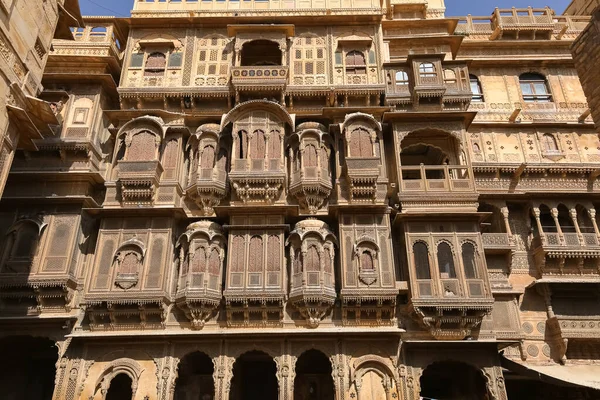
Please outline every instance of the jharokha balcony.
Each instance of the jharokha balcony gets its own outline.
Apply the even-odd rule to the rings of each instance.
[[[418,166],[406,166],[400,167],[400,186],[399,197],[406,212],[410,208],[420,211],[427,209],[439,203],[448,203],[443,206],[444,209],[460,204],[475,203],[477,196],[475,192],[472,170],[467,166],[457,166],[445,165],[431,166],[422,164]]]
[[[288,79],[288,66],[267,65],[269,66],[248,66],[232,67],[231,76],[231,82],[236,91],[237,102],[239,102],[239,92],[255,92],[268,94],[269,93],[283,93],[287,85]]]
[[[537,267],[542,278],[554,278],[558,277],[579,280],[600,282],[600,236],[595,209],[591,207],[585,208],[579,205],[569,209],[561,203],[558,207],[550,208],[544,205],[532,208],[532,226],[534,233],[532,244]]]

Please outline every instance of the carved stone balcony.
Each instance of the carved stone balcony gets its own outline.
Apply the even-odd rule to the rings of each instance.
[[[374,202],[377,200],[378,182],[380,175],[380,158],[376,157],[362,158],[346,157],[346,171],[350,186],[350,198],[351,202],[367,201]]]
[[[289,296],[289,300],[306,320],[308,327],[315,328],[329,311],[334,304],[336,299],[334,264],[336,239],[326,223],[312,218],[297,223],[294,230],[290,234],[287,243],[290,247],[290,258],[294,259],[291,277],[291,288]]]
[[[399,197],[406,211],[412,210],[419,211],[431,210],[431,206],[444,204],[444,209],[451,207],[468,207],[476,209],[476,195],[472,169],[467,166],[451,166],[447,165],[435,166],[419,165],[421,166],[405,166],[400,168],[400,184]]]
[[[219,306],[222,298],[221,291],[210,289],[208,284],[202,287],[194,288],[187,286],[177,291],[175,301],[178,307],[183,310],[187,317],[191,322],[193,328],[197,329],[203,327],[206,320],[208,320]],[[205,274],[194,274],[198,276],[191,276],[191,280],[203,282]]]
[[[287,86],[288,78],[288,66],[241,66],[239,67],[233,67],[231,73],[231,81],[233,86],[236,91],[236,97],[238,92],[278,93],[283,92]]]
[[[244,203],[254,203],[258,202],[267,203],[272,203],[278,200],[281,194],[286,177],[285,171],[279,159],[260,159],[256,160],[248,159],[233,160],[232,170],[229,175],[229,178],[238,198]]]
[[[214,211],[214,207],[218,205],[228,192],[228,188],[227,175],[226,171],[215,168],[207,168],[203,169],[199,169],[197,173],[192,176],[192,184],[186,190],[186,195],[195,201],[205,215],[212,215]]]
[[[44,313],[70,312],[72,307],[72,300],[76,291],[77,283],[75,278],[69,274],[63,274],[48,276],[48,274],[10,273],[5,272],[0,275],[0,300],[4,315],[18,314],[20,316],[25,315],[37,315]],[[7,267],[12,270],[19,270],[23,265],[28,269],[32,261],[13,261],[7,263]]]
[[[567,282],[573,279],[594,282],[598,282],[600,278],[600,240],[595,233],[551,233],[545,232],[542,236],[535,237],[532,244],[535,262],[542,278],[557,278]]]
[[[118,182],[121,188],[121,195],[123,204],[128,205],[136,205],[140,204],[151,205],[154,200],[154,196],[158,186],[163,169],[161,163],[157,160],[153,161],[119,161],[118,166]]]
[[[411,300],[411,306],[414,312],[423,325],[427,328],[432,336],[439,340],[462,340],[466,337],[472,334],[475,329],[480,326],[484,317],[492,311],[494,299],[489,297],[477,299],[461,298],[427,299],[423,298]],[[446,282],[447,285],[453,282]]]
[[[290,179],[290,194],[297,198],[299,202],[305,204],[309,211],[314,214],[330,196],[332,188],[330,172],[326,169],[315,167],[304,167],[299,170],[292,173]]]
[[[512,236],[507,233],[482,233],[482,241],[485,253],[496,254],[509,253],[515,249],[515,244]]]
[[[548,319],[547,324],[551,332],[558,335],[563,339],[600,339],[600,316],[595,315],[583,316],[577,316],[558,315]]]
[[[164,329],[168,313],[168,309],[164,301],[164,295],[157,298],[154,296],[145,296],[137,298],[125,298],[117,299],[115,295],[113,300],[89,300],[85,303],[87,313],[89,317],[89,329],[93,331],[112,330],[116,329],[123,330],[156,329]]]
[[[555,28],[555,24],[553,20],[552,10],[550,8],[540,9],[534,9],[530,8],[524,9],[500,9],[496,8],[492,16],[492,28],[495,30],[490,39],[499,39],[508,34],[512,35],[518,39],[520,35],[525,34],[540,38],[545,38],[549,39]]]

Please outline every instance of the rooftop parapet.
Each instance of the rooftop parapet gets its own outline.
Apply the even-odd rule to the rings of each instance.
[[[164,1],[152,0],[135,0],[132,17],[147,17],[149,13],[165,13],[171,16],[176,16],[177,12],[181,12],[185,16],[189,16],[189,12],[195,12],[201,15],[228,12],[244,14],[260,11],[269,11],[296,12],[304,10],[321,10],[325,13],[331,10],[348,11],[354,11],[370,9],[381,9],[380,0],[181,0],[177,1],[171,0]]]
[[[590,21],[590,16],[556,16],[551,8],[537,9],[529,8],[523,9],[496,9],[490,17],[484,16],[468,16],[460,18],[455,33],[473,39],[495,40],[505,38],[532,39],[553,39],[557,40],[566,39],[572,40],[578,36]],[[524,35],[533,32],[539,33],[534,37]],[[516,32],[512,35],[506,35],[506,32]]]

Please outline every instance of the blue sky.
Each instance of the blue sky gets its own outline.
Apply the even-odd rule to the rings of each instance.
[[[540,8],[547,5],[554,8],[557,14],[562,13],[571,0],[479,0],[475,1],[471,0],[446,0],[447,16],[461,16],[469,14],[476,15],[490,15],[495,7],[503,8],[518,7],[525,7],[530,6]],[[133,7],[133,0],[79,0],[83,15],[106,15],[129,16],[130,11]]]

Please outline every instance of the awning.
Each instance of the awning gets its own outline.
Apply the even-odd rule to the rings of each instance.
[[[20,132],[19,147],[31,150],[36,150],[37,148],[32,140],[42,139],[46,136],[51,136],[55,134],[49,125],[58,125],[59,123],[48,102],[42,100],[29,95],[25,95],[19,86],[14,82],[11,86],[11,92],[17,100],[14,104],[7,104],[7,108],[9,115],[16,125]]]
[[[65,0],[64,5],[58,2],[59,13],[59,17],[55,31],[54,39],[74,40],[70,27],[84,27],[84,22],[82,18],[78,2],[77,0]]]
[[[502,356],[501,363],[503,367],[519,375],[527,376],[540,381],[557,385],[566,386],[581,386],[590,388],[600,390],[600,365],[563,365],[557,364],[537,365],[521,361],[512,360]]]

